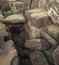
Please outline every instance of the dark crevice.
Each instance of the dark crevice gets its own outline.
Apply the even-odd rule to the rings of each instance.
[[[30,8],[31,10],[32,0],[30,2]]]
[[[45,52],[46,51],[41,51],[44,55],[49,65],[56,65],[54,63],[54,59],[52,64],[49,59],[49,58]],[[53,58],[52,57],[52,59],[53,59]]]

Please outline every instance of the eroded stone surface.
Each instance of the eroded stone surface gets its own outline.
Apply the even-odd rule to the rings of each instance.
[[[43,40],[39,39],[32,39],[34,40],[29,40],[25,43],[25,47],[30,49],[39,50],[45,50],[49,49],[50,45],[49,44],[46,40],[42,39]]]
[[[36,51],[32,53],[31,52],[30,56],[32,64],[33,65],[45,65],[43,64],[48,65],[49,65],[43,53],[39,51]]]
[[[55,50],[53,54],[54,61],[55,65],[59,65],[59,45]]]
[[[16,23],[20,23],[20,22],[24,23],[25,21],[25,19],[23,15],[19,14],[13,14],[15,15],[11,15],[5,18],[3,22],[6,23],[14,23],[12,24]]]

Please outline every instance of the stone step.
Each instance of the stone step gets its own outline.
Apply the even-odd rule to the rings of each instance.
[[[25,46],[26,48],[34,50],[46,50],[50,48],[50,45],[46,40],[42,39],[32,39],[34,40],[30,40],[26,41]]]

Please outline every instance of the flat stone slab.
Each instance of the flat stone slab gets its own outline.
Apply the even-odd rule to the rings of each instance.
[[[23,15],[19,14],[13,14],[15,15],[11,15],[7,17],[3,20],[3,23],[9,23],[13,24],[20,23],[24,23],[25,21],[25,19]]]
[[[32,39],[34,40],[29,40],[25,43],[25,47],[33,50],[46,50],[50,48],[50,45],[46,40],[42,39]]]
[[[29,16],[33,13],[36,13],[44,11],[44,9],[30,9],[32,10],[27,10],[25,11],[25,15],[28,17]]]

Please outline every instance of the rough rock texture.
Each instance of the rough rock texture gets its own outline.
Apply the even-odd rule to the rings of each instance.
[[[0,10],[4,11],[8,11],[10,9],[9,2],[8,0],[0,0]],[[4,5],[4,6],[3,7],[3,5]]]
[[[36,51],[32,53],[31,52],[30,56],[32,64],[33,65],[45,65],[43,64],[48,65],[49,65],[43,53],[39,51]]]
[[[2,54],[2,55],[0,55],[0,63],[1,65],[10,65],[11,61],[15,56],[17,56],[17,51],[15,49],[10,52],[8,54]],[[3,59],[1,60],[1,59]],[[2,61],[3,60],[3,61]]]
[[[59,26],[54,24],[48,26],[43,30],[47,33],[54,39],[58,42],[59,40],[58,41],[59,35]]]
[[[31,9],[35,9],[39,7],[38,6],[39,0],[32,0],[31,5]]]
[[[25,19],[23,15],[21,14],[13,14],[15,15],[11,15],[7,17],[3,20],[3,23],[12,23],[10,24],[21,23],[19,22],[24,23],[25,21]]]
[[[29,33],[28,31],[30,39],[32,39],[33,37],[33,39],[37,37],[39,38],[40,36],[40,32],[42,29],[40,28],[43,28],[48,25],[52,23],[51,22],[47,14],[47,12],[42,9],[38,9],[40,10],[28,10],[26,14],[26,15],[28,19],[28,29]]]
[[[24,13],[24,2],[18,1],[12,3],[13,6],[12,6],[14,10],[17,10],[17,13]]]
[[[55,50],[53,54],[54,61],[55,65],[59,65],[59,45]]]
[[[3,36],[7,36],[8,34],[7,30],[6,32],[7,28],[6,30],[6,25],[2,23],[0,23],[0,34]]]
[[[3,16],[0,12],[0,21],[2,21],[3,20]]]
[[[46,40],[42,39],[43,40],[39,39],[32,39],[34,40],[29,40],[25,43],[25,47],[30,49],[37,50],[46,50],[50,48],[50,46],[48,42]]]
[[[45,10],[43,9],[33,9],[25,11],[26,18],[27,16],[28,18],[31,14],[41,12]]]
[[[33,0],[24,0],[25,11],[26,10],[27,10],[31,8],[31,1]]]
[[[59,4],[57,3],[55,3],[50,9],[48,12],[49,17],[51,18],[54,24],[59,24],[59,12],[58,14],[59,10]],[[52,12],[53,12],[53,13],[52,14]]]
[[[45,32],[43,31],[41,31],[41,36],[48,41],[51,45],[53,49],[55,49],[57,45],[57,42]]]

